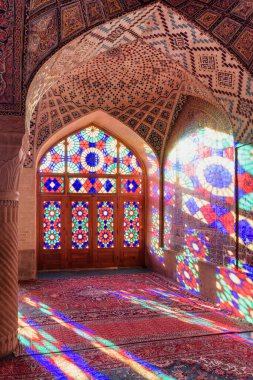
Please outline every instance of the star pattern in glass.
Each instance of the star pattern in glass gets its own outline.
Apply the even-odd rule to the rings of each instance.
[[[77,202],[72,202],[72,249],[80,249],[89,248],[89,226],[88,209],[89,207],[88,202],[82,201],[75,201]]]
[[[140,206],[139,202],[131,201],[126,201],[128,202],[124,202],[124,247],[139,247],[140,243]]]
[[[68,173],[111,174],[116,174],[117,170],[117,140],[96,127],[91,126],[67,138],[67,169]]]
[[[97,236],[98,248],[113,248],[114,246],[114,202],[112,201],[100,201],[102,202],[97,202]]]
[[[44,201],[43,204],[43,249],[48,250],[56,250],[61,248],[61,201]]]
[[[65,141],[61,141],[47,152],[43,157],[41,161],[41,163],[39,167],[39,172],[44,174],[49,173],[58,173],[60,174],[65,172]]]

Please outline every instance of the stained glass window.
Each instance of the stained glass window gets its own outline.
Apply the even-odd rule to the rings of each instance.
[[[43,204],[43,249],[49,249],[53,250],[61,248],[61,201],[44,201]]]
[[[71,136],[67,140],[67,171],[70,173],[83,173],[112,174],[116,174],[117,170],[117,140],[96,127],[91,126]]]
[[[62,141],[56,145],[52,148],[43,156],[39,170],[40,173],[64,173],[65,171],[65,141]]]
[[[139,247],[140,243],[140,206],[139,202],[129,201],[125,202],[124,203],[124,247]]]
[[[43,175],[40,179],[40,189],[41,193],[64,193],[64,177],[43,177]]]
[[[138,160],[131,150],[111,136],[94,126],[90,126],[70,136],[53,147],[43,156],[39,169],[39,173],[65,173],[65,168],[69,174],[78,174],[82,173],[89,174],[117,174],[118,170],[117,165],[119,161],[119,174],[126,175],[142,175],[142,169]],[[67,167],[65,165],[66,161]]]
[[[43,206],[43,212],[41,216],[43,223],[42,231],[43,235],[42,244],[44,250],[60,250],[66,259],[70,255],[77,256],[77,252],[92,252],[94,245],[99,249],[111,248],[118,249],[118,242],[128,248],[140,247],[140,201],[144,191],[144,180],[140,162],[131,150],[115,138],[95,126],[90,126],[70,135],[52,147],[48,151],[42,158],[38,168],[39,180],[38,187]],[[120,238],[116,240],[114,228],[118,221],[114,219],[116,215],[119,203],[119,215],[123,213],[123,225],[119,230]],[[63,232],[67,231],[63,239]],[[43,255],[43,259],[50,256]]]
[[[108,201],[103,201],[101,202],[97,202],[97,228],[98,234],[97,238],[98,244],[98,248],[113,248],[114,246],[114,202]]]
[[[113,194],[111,193],[116,193],[116,179],[114,178],[94,178],[96,177],[88,178],[81,178],[73,177],[69,179],[69,192],[72,193],[88,193],[86,194],[108,193]]]
[[[88,202],[80,201],[75,201],[77,202],[72,202],[72,249],[78,249],[89,248],[89,233],[88,210]]]
[[[129,175],[138,174],[142,174],[142,172],[139,161],[136,157],[127,147],[122,144],[120,144],[119,149],[119,168],[120,174]]]
[[[140,178],[135,178],[129,179],[123,178],[125,179],[121,179],[121,193],[128,194],[141,194],[142,192],[142,179]]]

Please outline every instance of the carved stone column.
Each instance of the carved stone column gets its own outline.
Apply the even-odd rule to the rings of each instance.
[[[0,357],[12,353],[17,344],[17,324],[18,302],[18,249],[17,245],[18,213],[18,197],[19,199],[18,188],[20,175],[23,164],[24,152],[24,138],[23,127],[21,132],[15,132],[16,123],[14,128],[11,131],[9,123],[3,129],[3,118],[0,118]],[[13,119],[20,124],[20,119]]]
[[[18,201],[14,200],[6,200],[0,199],[0,290],[0,356],[6,355],[12,352],[15,348],[17,344],[17,320],[18,298],[18,285],[17,278],[18,274],[17,237],[17,225],[18,205]]]

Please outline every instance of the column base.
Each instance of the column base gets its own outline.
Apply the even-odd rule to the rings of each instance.
[[[3,357],[13,353],[17,346],[18,342],[17,335],[17,331],[11,333],[7,336],[4,336],[0,337],[0,357]]]

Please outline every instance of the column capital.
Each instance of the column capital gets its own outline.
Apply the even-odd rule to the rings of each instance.
[[[28,149],[28,138],[25,133],[24,124],[24,117],[6,116],[1,116],[0,119],[0,200],[7,201],[5,200],[17,201],[19,196],[18,189],[20,176],[26,152]]]

